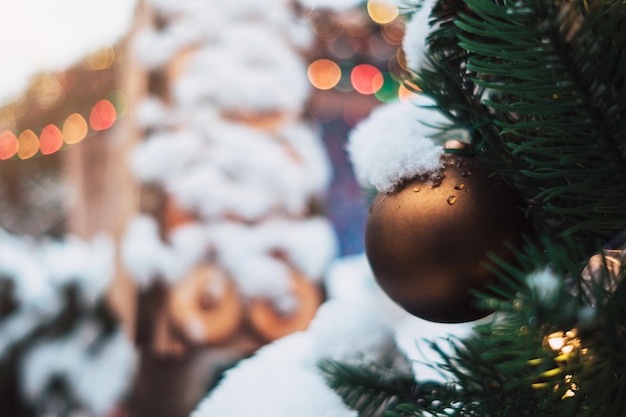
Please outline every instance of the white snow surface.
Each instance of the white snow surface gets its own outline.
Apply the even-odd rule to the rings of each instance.
[[[187,109],[192,109],[204,102],[214,103],[222,109],[247,113],[259,113],[275,111],[296,111],[302,108],[311,88],[306,75],[306,67],[302,57],[283,37],[279,37],[272,28],[264,24],[237,24],[232,22],[215,42],[205,43],[189,58],[180,75],[174,83],[174,96],[178,106]]]
[[[99,48],[117,42],[129,29],[133,19],[136,0],[110,0],[105,2],[97,0],[23,0],[0,2],[0,14],[3,18],[3,23],[0,27],[0,54],[3,62],[0,68],[0,105],[14,99],[26,90],[32,76],[42,72],[55,72],[65,70]]]
[[[129,222],[121,250],[122,261],[137,283],[144,288],[158,280],[174,283],[181,279],[195,265],[204,260],[210,260],[210,253],[235,282],[244,297],[267,297],[280,303],[283,297],[289,297],[292,266],[311,280],[319,282],[338,253],[338,244],[334,230],[328,219],[321,216],[295,220],[280,218],[273,218],[254,224],[230,221],[224,221],[206,224],[196,223],[176,228],[167,244],[159,236],[157,223],[151,216],[138,215]],[[274,252],[282,252],[291,267],[274,256]]]
[[[61,240],[43,239],[39,240],[26,236],[15,235],[0,229],[0,274],[12,280],[15,286],[15,298],[23,308],[45,311],[56,305],[57,291],[65,285],[72,284],[78,285],[86,305],[92,305],[105,291],[113,276],[114,264],[114,249],[111,237],[104,235],[98,235],[88,242],[72,235],[67,235]]]
[[[61,376],[65,378],[72,392],[82,404],[86,406],[97,416],[105,416],[117,405],[132,383],[136,360],[136,353],[132,342],[119,330],[109,336],[97,350],[89,351],[101,331],[93,322],[85,321],[72,333],[64,337],[36,345],[27,352],[21,369],[23,390],[28,398],[34,400],[41,396],[48,382],[55,376]]]
[[[196,408],[190,417],[207,417],[217,415],[224,417],[239,417],[253,414],[260,417],[307,417],[311,416],[356,417],[356,413],[345,406],[338,395],[326,385],[317,364],[321,359],[331,359],[358,366],[374,367],[386,376],[399,375],[413,376],[419,381],[451,382],[451,375],[438,370],[434,365],[441,362],[438,354],[431,349],[427,341],[439,341],[442,349],[450,354],[448,342],[451,338],[468,336],[476,322],[453,324],[432,323],[412,316],[393,303],[376,285],[364,253],[336,259],[325,277],[329,298],[319,309],[308,329],[285,337],[269,344],[227,372],[221,382]],[[232,401],[245,396],[246,401]]]
[[[346,407],[339,396],[330,388],[325,383],[315,367],[310,335],[299,331],[258,350],[252,358],[241,361],[237,367],[226,372],[217,389],[199,403],[190,416],[195,417],[219,416],[224,417],[237,417],[253,415],[259,417],[357,417],[357,413]],[[237,398],[246,400],[237,402]]]
[[[10,279],[14,285],[14,297],[18,305],[17,310],[0,323],[0,357],[4,355],[7,349],[26,335],[37,326],[54,318],[63,307],[63,303],[61,289],[70,284],[77,286],[84,307],[93,306],[104,294],[113,277],[114,259],[114,250],[112,241],[107,235],[98,235],[90,241],[84,241],[73,235],[68,235],[62,240],[35,239],[30,237],[12,234],[0,229],[0,275]]]
[[[349,135],[347,149],[358,181],[365,188],[375,188],[381,192],[389,192],[401,182],[419,175],[428,175],[442,168],[440,158],[443,152],[443,147],[436,144],[434,137],[440,132],[437,127],[445,124],[447,120],[440,111],[426,106],[432,106],[432,101],[421,95],[418,99],[406,102],[400,101],[384,104],[374,109],[368,117],[355,126]]]
[[[561,288],[562,283],[558,276],[548,267],[544,268],[533,272],[526,277],[526,282],[528,286],[533,292],[539,301],[543,302],[546,305],[553,305],[558,294]]]
[[[251,415],[273,417],[289,416],[308,417],[326,416],[331,417],[356,417],[357,413],[343,404],[339,396],[327,386],[316,363],[323,358],[342,360],[352,363],[360,363],[364,360],[385,367],[391,372],[407,372],[408,362],[393,340],[393,332],[383,323],[372,318],[363,308],[348,302],[333,300],[322,305],[308,330],[287,336],[259,350],[252,358],[242,361],[234,368],[226,372],[224,379],[212,393],[198,405],[191,417],[206,417],[216,415],[224,417]],[[233,398],[240,398],[245,395],[246,401],[233,402]]]
[[[423,68],[429,67],[425,57],[427,52],[426,39],[431,31],[429,24],[430,17],[432,9],[436,0],[424,0],[419,10],[410,16],[405,25],[405,34],[403,39],[402,48],[405,55],[407,65],[412,71],[417,72]]]
[[[314,129],[301,121],[287,121],[274,132],[269,132],[246,125],[225,120],[212,109],[206,109],[194,117],[186,127],[175,130],[160,130],[150,136],[135,149],[131,163],[133,171],[141,181],[160,183],[186,209],[196,212],[205,220],[219,219],[229,215],[235,215],[247,220],[258,220],[277,211],[299,216],[305,212],[310,199],[322,195],[330,183],[332,170],[320,137]],[[151,100],[149,106],[157,112],[162,108]],[[146,115],[148,121],[152,116]]]
[[[364,3],[364,0],[298,0],[301,5],[310,9],[326,9],[338,12],[340,12],[354,8]]]

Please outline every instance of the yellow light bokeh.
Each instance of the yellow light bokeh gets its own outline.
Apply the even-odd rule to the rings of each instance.
[[[328,90],[336,86],[340,81],[342,72],[341,69],[337,63],[328,59],[318,59],[310,64],[307,70],[307,73],[309,80],[313,86],[321,90]]]
[[[418,94],[410,90],[402,84],[401,84],[398,89],[398,96],[400,101],[404,103],[410,102],[412,100],[418,97]]]
[[[39,150],[39,140],[37,135],[31,130],[27,129],[20,134],[18,138],[18,147],[17,154],[20,159],[27,159],[35,155]]]
[[[62,131],[63,136],[65,143],[70,144],[75,144],[83,140],[86,136],[88,132],[88,125],[86,121],[83,116],[78,113],[74,113],[68,116],[63,124]]]
[[[392,2],[388,0],[369,0],[367,3],[367,10],[370,17],[373,21],[379,24],[384,25],[390,23],[398,17],[399,13],[398,7]]]
[[[84,64],[87,69],[93,71],[102,70],[106,69],[110,67],[115,63],[116,57],[116,52],[113,46],[109,46],[103,48],[87,57]]]

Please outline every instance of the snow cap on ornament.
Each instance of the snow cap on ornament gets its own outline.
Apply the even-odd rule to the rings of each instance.
[[[441,132],[440,128],[449,122],[442,113],[436,110],[432,101],[424,95],[413,100],[394,102],[382,105],[373,110],[369,117],[358,124],[350,134],[347,148],[357,179],[363,188],[374,188],[380,192],[388,192],[394,189],[404,180],[438,171],[442,168],[440,159],[443,153],[443,147],[438,139]]]
[[[391,299],[411,314],[430,321],[452,323],[476,320],[491,313],[480,305],[475,293],[488,291],[489,286],[497,282],[499,277],[494,271],[494,257],[509,264],[516,264],[513,247],[519,249],[523,242],[523,236],[531,233],[532,226],[521,210],[524,204],[519,194],[505,184],[486,164],[471,153],[471,148],[461,144],[462,149],[452,150],[448,144],[444,147],[441,142],[461,138],[468,133],[446,129],[445,117],[433,105],[425,106],[423,97],[416,103],[394,103],[377,109],[353,131],[350,137],[349,150],[357,177],[364,187],[373,186],[379,191],[370,205],[365,231],[365,252],[378,284]]]

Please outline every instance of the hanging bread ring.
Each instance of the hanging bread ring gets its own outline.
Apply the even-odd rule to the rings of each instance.
[[[293,310],[288,313],[278,311],[277,307],[269,300],[263,299],[255,299],[251,301],[248,312],[250,322],[252,326],[261,337],[268,341],[272,341],[297,331],[305,330],[315,314],[322,301],[322,296],[321,289],[313,282],[302,275],[301,273],[294,271],[291,276],[292,288],[292,293],[294,300]]]
[[[165,196],[163,211],[163,216],[164,230],[168,233],[179,227],[194,223],[198,221],[197,217],[189,211],[181,207],[174,197],[170,195]]]
[[[168,310],[171,322],[180,333],[190,342],[201,344],[214,344],[224,341],[234,334],[242,320],[243,313],[240,299],[234,283],[226,276],[224,272],[214,265],[206,263],[198,266],[171,289],[168,302]]]

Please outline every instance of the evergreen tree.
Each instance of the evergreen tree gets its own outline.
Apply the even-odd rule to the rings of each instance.
[[[442,355],[442,370],[452,375],[448,383],[390,378],[373,369],[329,361],[319,363],[330,385],[362,416],[617,416],[626,415],[626,345],[623,273],[626,180],[626,95],[626,3],[622,0],[437,0],[429,11],[429,31],[424,50],[423,64],[406,84],[431,97],[450,122],[441,131],[465,130],[474,156],[487,164],[527,201],[526,215],[534,223],[535,235],[528,237],[515,265],[496,260],[499,279],[488,294],[478,294],[483,306],[496,310],[489,320],[476,325],[472,336],[452,341],[452,355],[436,339],[430,343]],[[407,14],[419,13],[421,4],[407,5]]]

